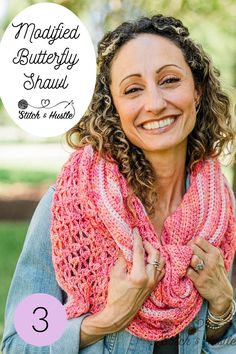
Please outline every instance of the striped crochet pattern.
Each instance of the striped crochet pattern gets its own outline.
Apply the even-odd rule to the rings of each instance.
[[[133,194],[129,201],[136,212],[136,216],[129,210],[127,197],[130,189],[125,178],[120,172],[115,160],[101,158],[90,144],[74,152],[58,176],[52,207],[51,237],[53,262],[58,283],[68,296],[68,301],[65,305],[68,320],[89,312],[94,315],[105,307],[110,272],[121,250],[126,260],[128,271],[132,266],[133,244],[133,231],[136,226],[143,240],[148,240],[165,257],[166,267],[165,275],[126,329],[134,335],[147,340],[162,340],[174,336],[180,332],[195,318],[201,307],[203,300],[190,279],[186,277],[186,271],[191,261],[192,251],[187,244],[190,240],[200,236],[222,250],[226,269],[229,273],[235,250],[235,242],[236,220],[234,216],[234,196],[221,170],[217,159],[210,159],[196,164],[190,176],[190,185],[179,206],[165,221],[160,242],[140,199]]]

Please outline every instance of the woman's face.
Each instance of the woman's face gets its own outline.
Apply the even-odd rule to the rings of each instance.
[[[157,35],[151,34],[140,34],[135,39],[131,40],[121,47],[117,55],[113,60],[111,67],[111,83],[110,87],[115,107],[120,117],[122,127],[126,135],[131,142],[143,150],[152,152],[166,150],[175,148],[180,144],[187,144],[187,137],[193,129],[196,121],[196,106],[199,96],[195,87],[191,70],[185,60],[181,51],[174,43],[167,39]]]

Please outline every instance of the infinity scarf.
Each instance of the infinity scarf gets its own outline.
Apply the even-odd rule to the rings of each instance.
[[[114,160],[101,158],[90,144],[74,152],[58,176],[52,207],[51,237],[52,245],[52,256],[57,280],[60,286],[68,294],[68,301],[65,306],[68,320],[88,312],[94,314],[105,308],[110,270],[116,262],[120,249],[126,259],[128,272],[132,268],[133,246],[133,228],[137,227],[143,240],[148,240],[161,253],[165,260],[165,275],[156,287],[127,328],[131,334],[147,340],[162,340],[174,336],[180,332],[195,318],[201,307],[203,300],[193,283],[186,275],[193,253],[187,242],[199,236],[222,250],[226,269],[229,273],[235,249],[236,220],[234,216],[234,196],[221,170],[217,159],[210,159],[196,164],[190,176],[190,185],[179,206],[165,221],[160,242],[140,199],[133,194],[130,201],[137,215],[132,214],[128,206],[128,193],[130,188],[125,178],[120,172]]]

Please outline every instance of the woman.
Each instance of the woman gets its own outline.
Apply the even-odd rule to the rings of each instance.
[[[124,23],[104,36],[98,47],[98,72],[95,93],[88,112],[67,136],[73,146],[71,138],[76,133],[79,138],[76,150],[62,169],[56,184],[43,198],[34,215],[9,293],[6,312],[6,325],[3,343],[3,353],[146,353],[189,353],[189,348],[194,353],[233,353],[236,334],[235,304],[233,300],[233,290],[227,275],[231,267],[235,249],[235,236],[234,197],[221,171],[217,158],[232,142],[235,135],[229,111],[229,100],[221,90],[216,71],[205,52],[188,37],[188,31],[179,20],[160,15],[150,18],[141,18],[132,23]],[[66,305],[68,327],[60,340],[48,347],[36,348],[26,344],[17,336],[11,319],[16,305],[24,296],[36,292],[43,292],[53,295]],[[28,272],[38,276],[26,282]],[[24,278],[24,290],[18,291]],[[49,240],[51,231],[52,255]],[[38,254],[40,248],[45,252]]]

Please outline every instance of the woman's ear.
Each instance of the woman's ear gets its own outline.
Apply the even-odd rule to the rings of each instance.
[[[202,95],[202,88],[199,86],[195,86],[194,97],[194,101],[195,99],[196,107],[199,103]]]

